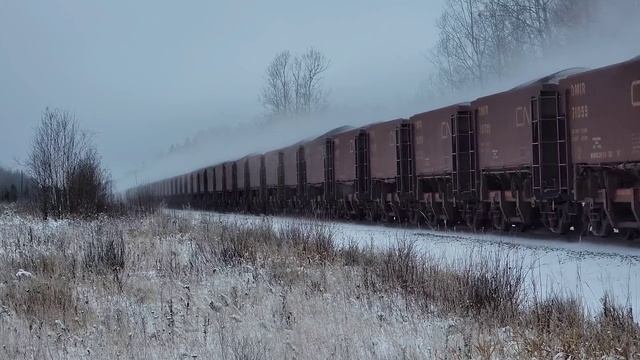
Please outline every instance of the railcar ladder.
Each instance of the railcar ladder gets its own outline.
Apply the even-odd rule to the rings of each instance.
[[[244,189],[247,193],[249,191],[251,186],[250,177],[250,168],[249,161],[247,158],[244,163]]]
[[[203,180],[204,194],[209,193],[209,186],[208,173],[207,169],[204,169],[203,172]]]
[[[212,175],[210,176],[213,176],[213,189],[210,190],[215,193],[217,189],[216,189],[218,186],[218,184],[216,184],[216,170],[214,167],[213,170],[211,172]]]
[[[467,111],[461,111],[451,116],[452,161],[453,167],[452,175],[453,181],[453,192],[454,196],[460,196],[463,194],[473,195],[477,194],[477,163],[476,140],[475,126],[471,112]]]
[[[370,192],[371,182],[370,176],[369,139],[368,133],[364,130],[361,130],[355,138],[355,156],[356,192],[359,196],[360,199],[365,199]]]
[[[414,164],[413,129],[411,124],[407,122],[402,122],[396,129],[396,155],[397,173],[396,177],[397,191],[400,193],[413,193],[415,184],[414,179]]]
[[[237,179],[237,166],[236,162],[233,162],[232,165],[232,177],[231,190],[234,195],[233,195],[235,199],[235,194],[238,188]]]
[[[324,192],[325,200],[333,200],[335,197],[335,172],[334,165],[335,167],[334,158],[334,143],[332,139],[328,138],[325,143],[324,173]]]
[[[538,96],[531,99],[532,142],[533,158],[532,164],[533,176],[533,194],[538,198],[553,198],[568,193],[569,177],[569,161],[567,132],[567,124],[565,116],[560,114],[559,108],[560,104],[560,94],[556,91],[544,91]]]
[[[301,145],[296,152],[296,166],[297,174],[298,192],[298,196],[303,199],[306,195],[307,176],[306,171],[306,167],[305,148]]]
[[[262,203],[265,199],[266,195],[266,172],[265,159],[264,155],[261,155],[260,160],[260,187],[259,194],[260,200]]]
[[[221,197],[223,201],[227,198],[226,194],[227,174],[226,168],[227,168],[225,164],[224,164],[221,166],[222,170],[222,176]]]

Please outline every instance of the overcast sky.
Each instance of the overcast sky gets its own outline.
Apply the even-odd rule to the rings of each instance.
[[[332,61],[325,83],[331,90],[331,103],[337,106],[373,104],[412,96],[428,73],[429,62],[424,58],[436,39],[435,20],[441,12],[443,0],[417,0],[396,2],[377,0],[350,1],[342,0],[310,1],[293,0],[265,1],[34,1],[0,0],[0,165],[16,166],[15,159],[24,159],[35,127],[45,106],[74,111],[83,128],[93,132],[106,165],[117,180],[138,164],[202,129],[254,120],[262,110],[258,97],[267,64],[276,53],[284,49],[300,52],[312,46],[324,52]]]

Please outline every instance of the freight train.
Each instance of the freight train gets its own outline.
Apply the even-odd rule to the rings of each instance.
[[[340,127],[315,138],[261,154],[254,154],[132,189],[133,194],[149,194],[171,206],[254,213],[283,213],[375,222],[403,222],[440,228],[466,226],[474,230],[493,228],[499,231],[545,228],[556,234],[578,231],[604,237],[616,231],[635,237],[640,231],[640,56],[625,62],[592,70],[578,69],[566,70],[497,94],[399,119],[357,127]]]

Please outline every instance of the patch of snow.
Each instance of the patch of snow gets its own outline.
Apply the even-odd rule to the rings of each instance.
[[[505,254],[514,259],[519,259],[525,266],[528,292],[542,299],[557,293],[575,296],[582,301],[585,307],[594,313],[600,309],[602,298],[607,294],[623,305],[636,309],[640,309],[640,282],[636,280],[636,274],[640,273],[640,247],[612,243],[572,242],[566,239],[549,237],[541,238],[495,234],[429,230],[423,229],[324,221],[305,218],[255,216],[251,215],[190,211],[178,211],[177,214],[198,219],[203,218],[247,224],[262,224],[266,222],[277,228],[293,223],[306,224],[320,224],[329,227],[338,243],[344,245],[355,242],[361,246],[373,246],[377,248],[385,248],[395,244],[399,240],[413,241],[420,251],[435,258],[451,262],[472,258],[478,255]]]
[[[24,270],[23,269],[19,269],[15,276],[19,279],[28,278],[29,278],[33,277],[32,273]]]

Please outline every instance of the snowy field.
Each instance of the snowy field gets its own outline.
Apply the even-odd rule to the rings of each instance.
[[[418,247],[428,255],[448,261],[456,261],[475,254],[488,254],[499,253],[520,259],[528,270],[527,275],[530,295],[535,294],[543,298],[552,293],[559,293],[565,295],[574,295],[583,300],[584,306],[591,310],[600,308],[602,297],[607,293],[620,304],[635,309],[640,309],[640,246],[636,243],[623,243],[618,240],[613,240],[608,244],[602,240],[570,241],[566,239],[532,238],[505,235],[436,231],[412,228],[403,228],[336,222],[320,222],[332,226],[337,241],[344,244],[353,241],[364,246],[386,247],[402,239],[414,241]],[[180,213],[199,216],[210,216],[238,222],[257,222],[264,221],[266,217],[261,216],[185,211]],[[296,222],[319,221],[292,217],[267,217],[276,226]]]

